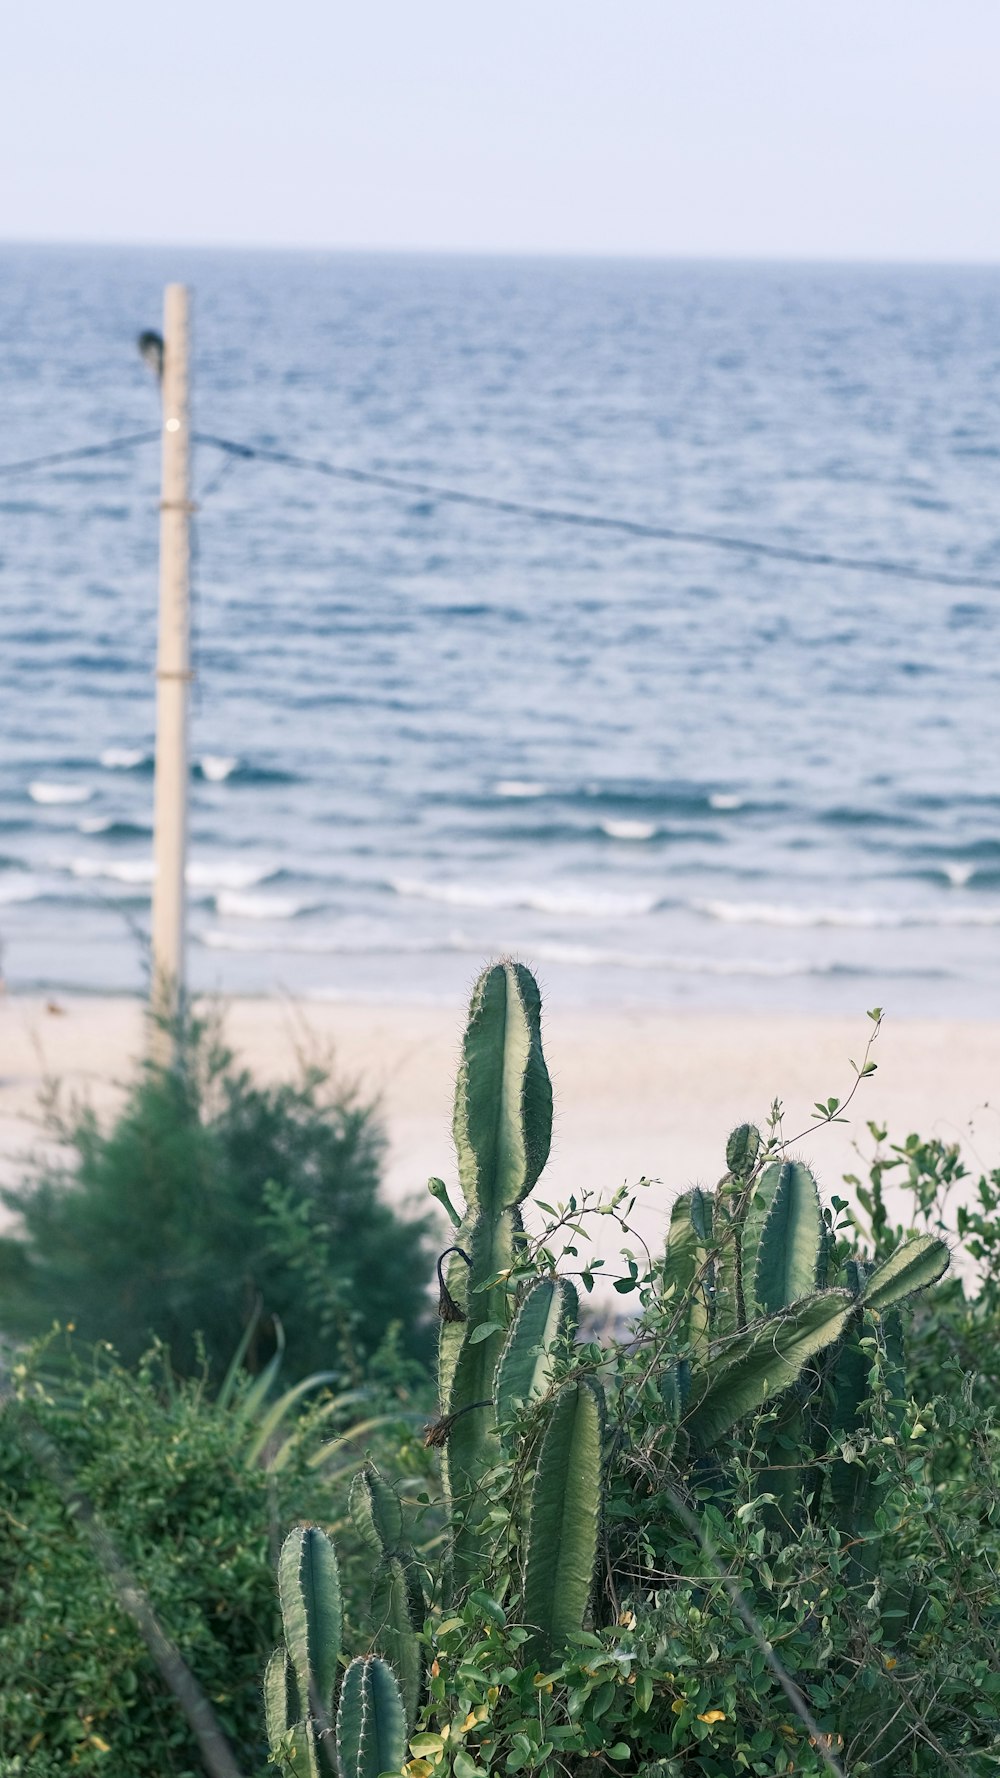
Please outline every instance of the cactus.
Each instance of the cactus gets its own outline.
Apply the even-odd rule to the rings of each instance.
[[[577,1290],[568,1281],[551,1277],[542,1279],[532,1286],[520,1306],[498,1361],[493,1386],[494,1401],[498,1420],[503,1423],[510,1419],[518,1402],[528,1403],[542,1395],[551,1381],[554,1351],[558,1341],[575,1331],[578,1312]]]
[[[732,1178],[739,1181],[748,1180],[756,1165],[760,1149],[760,1132],[753,1124],[745,1123],[732,1131],[727,1143],[726,1154],[726,1164]]]
[[[342,1602],[337,1558],[331,1542],[317,1526],[295,1527],[285,1539],[278,1561],[278,1590],[285,1641],[269,1657],[264,1683],[266,1729],[271,1750],[291,1778],[318,1778],[317,1731],[324,1733],[330,1728],[342,1635]]]
[[[539,990],[525,967],[508,961],[485,970],[473,993],[456,1089],[454,1130],[465,1209],[459,1214],[440,1179],[428,1185],[453,1224],[453,1243],[440,1258],[439,1415],[426,1441],[440,1447],[448,1519],[444,1595],[526,1630],[521,1658],[536,1665],[559,1653],[584,1628],[591,1605],[604,1500],[604,1393],[585,1367],[596,1363],[592,1344],[572,1363],[579,1304],[573,1285],[546,1272],[516,1287],[524,1251],[520,1208],[546,1164],[551,1134],[551,1090],[541,1043]],[[691,1459],[704,1480],[713,1451],[739,1421],[783,1397],[759,1438],[775,1469],[773,1523],[794,1514],[801,1496],[828,1503],[846,1536],[862,1539],[857,1565],[872,1559],[875,1494],[865,1466],[837,1456],[824,1483],[832,1436],[843,1450],[864,1411],[872,1359],[863,1339],[878,1337],[889,1391],[903,1394],[899,1301],[938,1279],[949,1261],[946,1247],[929,1236],[911,1240],[870,1272],[857,1256],[846,1261],[842,1278],[827,1279],[834,1248],[811,1172],[801,1161],[764,1157],[758,1129],[746,1123],[728,1138],[726,1175],[715,1193],[695,1188],[676,1198],[663,1259],[649,1281],[655,1341],[634,1400],[656,1404],[656,1463],[678,1470]],[[398,1495],[369,1461],[350,1487],[350,1518],[373,1560],[370,1652],[351,1662],[340,1685],[335,1737],[340,1778],[375,1778],[401,1769],[422,1706],[425,1603]],[[340,1661],[341,1605],[335,1553],[321,1530],[303,1526],[286,1539],[278,1565],[285,1642],[267,1664],[264,1705],[273,1760],[295,1778],[319,1778],[318,1754],[329,1747]],[[630,1436],[627,1407],[610,1448],[623,1456]]]
[[[278,1587],[285,1642],[296,1684],[301,1714],[309,1713],[325,1728],[332,1714],[333,1696],[342,1637],[342,1606],[338,1566],[334,1548],[321,1529],[313,1526],[295,1528],[284,1541],[278,1564]]]
[[[359,1657],[349,1666],[343,1680],[336,1726],[337,1765],[341,1778],[380,1778],[381,1774],[400,1771],[406,1757],[406,1722],[403,1704],[395,1676],[387,1664],[378,1657]]]
[[[461,1590],[475,1570],[483,1545],[481,1479],[496,1456],[493,1381],[506,1333],[507,1298],[503,1283],[482,1288],[513,1265],[521,1224],[518,1207],[536,1183],[549,1153],[553,1097],[540,1039],[540,996],[534,979],[523,965],[506,961],[482,972],[473,993],[456,1087],[454,1129],[459,1176],[467,1207],[447,1280],[448,1291],[462,1318],[442,1320],[439,1348],[439,1399],[444,1424],[449,1428],[443,1462],[446,1493],[455,1518],[450,1555],[453,1584]]]
[[[552,1404],[536,1467],[527,1516],[522,1612],[532,1634],[527,1647],[529,1659],[537,1660],[559,1650],[583,1624],[593,1584],[601,1500],[601,1454],[603,1407],[599,1389],[587,1378],[563,1385]]]
[[[949,1252],[944,1242],[933,1236],[923,1235],[905,1242],[890,1256],[872,1271],[865,1281],[861,1294],[866,1308],[881,1313],[917,1291],[927,1288],[941,1277],[949,1264]]]
[[[821,1291],[734,1336],[692,1376],[691,1392],[683,1423],[695,1453],[705,1453],[741,1418],[754,1411],[798,1380],[805,1365],[821,1350],[839,1338],[854,1310],[854,1300],[846,1290]]]

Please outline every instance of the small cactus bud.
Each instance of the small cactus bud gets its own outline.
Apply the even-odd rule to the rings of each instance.
[[[745,1123],[733,1130],[727,1142],[726,1155],[727,1166],[733,1177],[739,1180],[747,1179],[755,1166],[760,1148],[760,1133],[754,1125]]]

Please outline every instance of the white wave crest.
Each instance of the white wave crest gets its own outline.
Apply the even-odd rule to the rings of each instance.
[[[494,787],[494,792],[498,797],[511,799],[529,799],[545,795],[545,787],[541,782],[510,779],[498,781]]]
[[[69,871],[75,878],[86,880],[109,880],[129,886],[149,886],[154,878],[154,866],[151,858],[138,858],[115,860],[108,860],[85,857],[76,857],[69,862]]]
[[[144,763],[148,756],[142,748],[121,748],[111,747],[102,751],[99,757],[101,766],[110,770],[131,770]]]
[[[57,783],[40,780],[35,780],[28,784],[28,794],[32,801],[41,805],[67,805],[87,802],[93,794],[90,786]]]
[[[209,892],[250,889],[274,874],[274,866],[245,863],[239,860],[195,861],[189,863],[186,870],[186,881],[191,888]],[[113,881],[132,886],[150,885],[156,876],[153,858],[110,859],[85,857],[71,859],[68,867],[71,874],[80,879]]]
[[[737,794],[717,792],[709,795],[709,806],[717,811],[736,811],[744,806],[744,799]]]
[[[256,863],[237,859],[195,860],[187,864],[186,881],[191,887],[213,891],[226,890],[245,890],[264,882],[275,874],[275,866],[270,863]]]
[[[975,873],[976,868],[974,864],[962,862],[943,862],[940,868],[950,885],[955,888],[962,888],[968,885]]]
[[[900,910],[890,909],[815,907],[755,902],[733,902],[721,900],[700,900],[691,902],[692,909],[726,924],[752,924],[798,929],[829,927],[851,929],[896,929],[916,927],[992,927],[1000,925],[1000,906]]]
[[[243,891],[225,889],[218,892],[215,898],[216,913],[224,917],[263,921],[270,920],[280,921],[291,920],[304,911],[304,904],[290,897],[264,894],[250,894]]]
[[[77,824],[77,831],[86,835],[98,835],[108,831],[114,824],[114,818],[110,816],[83,817]]]
[[[219,756],[207,754],[199,759],[198,763],[205,779],[210,782],[217,783],[223,782],[229,777],[239,764],[238,758],[234,756]]]
[[[637,820],[619,819],[609,819],[600,822],[601,830],[611,838],[622,841],[635,842],[647,841],[655,836],[657,828],[655,823]]]
[[[660,902],[657,895],[594,890],[567,886],[496,885],[455,882],[436,882],[406,877],[390,879],[390,886],[399,896],[438,902],[448,906],[484,910],[524,909],[549,914],[607,919],[636,917],[652,913]]]

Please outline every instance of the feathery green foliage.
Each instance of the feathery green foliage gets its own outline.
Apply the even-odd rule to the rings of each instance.
[[[400,1322],[409,1351],[428,1351],[426,1223],[403,1221],[378,1195],[383,1136],[374,1110],[352,1090],[335,1084],[324,1067],[304,1064],[296,1083],[261,1086],[236,1064],[211,1022],[192,1021],[182,1034],[176,1067],[144,1063],[109,1130],[89,1110],[75,1105],[65,1117],[51,1104],[49,1132],[66,1158],[41,1162],[34,1179],[2,1196],[22,1220],[23,1234],[0,1238],[0,1326],[17,1337],[41,1334],[56,1320],[73,1319],[83,1338],[109,1340],[128,1363],[136,1361],[154,1335],[169,1346],[175,1368],[189,1374],[201,1369],[201,1350],[219,1379],[261,1300],[267,1315],[281,1317],[287,1343],[286,1367],[295,1375],[326,1367],[345,1342],[361,1357],[379,1347],[389,1322]],[[266,1362],[265,1325],[260,1323],[246,1355],[252,1370]]]

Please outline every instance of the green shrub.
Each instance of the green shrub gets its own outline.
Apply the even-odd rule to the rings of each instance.
[[[334,1716],[340,1778],[406,1769],[407,1778],[487,1778],[487,1774],[635,1772],[658,1778],[734,1778],[781,1773],[986,1778],[1000,1759],[1000,1598],[1000,1440],[969,1385],[934,1403],[912,1398],[902,1341],[911,1298],[930,1316],[949,1251],[933,1233],[863,1246],[841,1200],[824,1211],[808,1167],[788,1156],[776,1107],[766,1140],[750,1125],[732,1133],[719,1187],[683,1193],[673,1207],[665,1253],[653,1257],[629,1231],[630,1195],[539,1206],[549,1221],[539,1238],[525,1234],[520,1208],[546,1164],[552,1115],[536,983],[519,964],[486,970],[474,992],[456,1089],[455,1132],[464,1205],[442,1276],[438,1414],[426,1437],[441,1456],[447,1539],[433,1575],[417,1557],[420,1523],[369,1463],[352,1490],[352,1511],[372,1553],[371,1607],[361,1635],[342,1619],[335,1553],[318,1530],[289,1536],[280,1563],[284,1642],[267,1665],[268,1730],[273,1764],[298,1778],[327,1769]],[[584,1255],[590,1215],[613,1216],[628,1242],[614,1287],[638,1306],[619,1338],[580,1338],[572,1274],[587,1292],[602,1262]],[[934,1454],[945,1443],[963,1452],[964,1463],[941,1475]],[[833,1098],[818,1108],[821,1123],[841,1114]],[[338,1689],[337,1663],[355,1654]]]
[[[163,1632],[179,1649],[248,1778],[266,1764],[260,1706],[260,1671],[279,1629],[272,1560],[283,1532],[297,1517],[316,1518],[339,1535],[347,1622],[357,1624],[366,1605],[367,1563],[346,1511],[349,1476],[367,1449],[409,1467],[411,1426],[421,1424],[405,1387],[396,1383],[392,1349],[378,1359],[392,1379],[333,1395],[315,1386],[294,1402],[244,1375],[213,1396],[203,1376],[176,1383],[163,1349],[154,1349],[130,1372],[107,1350],[88,1351],[77,1339],[56,1334],[10,1364],[0,1428],[0,1773],[41,1778],[70,1769],[128,1778],[201,1778],[205,1770],[188,1723],[121,1599],[86,1523],[90,1512],[146,1596]]]
[[[188,1373],[197,1365],[195,1335],[200,1336],[212,1372],[220,1378],[258,1303],[284,1323],[288,1370],[297,1375],[332,1363],[337,1343],[355,1346],[360,1358],[379,1346],[390,1323],[401,1323],[405,1347],[419,1357],[428,1347],[426,1222],[402,1219],[379,1196],[379,1169],[384,1141],[374,1110],[353,1091],[336,1086],[324,1068],[304,1063],[296,1083],[264,1087],[236,1065],[213,1024],[193,1022],[182,1039],[177,1067],[143,1066],[110,1130],[103,1129],[91,1110],[75,1107],[67,1118],[51,1107],[49,1135],[62,1145],[63,1160],[45,1162],[26,1184],[2,1195],[22,1219],[23,1236],[0,1240],[0,1326],[18,1336],[37,1336],[55,1320],[73,1320],[84,1338],[109,1340],[127,1362],[135,1362],[153,1335],[168,1344],[175,1369]],[[256,1343],[247,1355],[252,1369],[267,1356]]]

